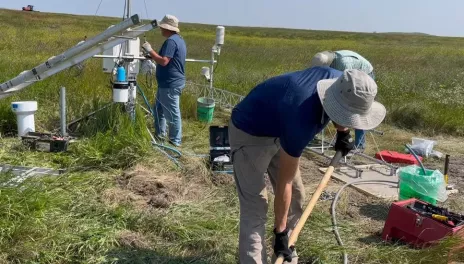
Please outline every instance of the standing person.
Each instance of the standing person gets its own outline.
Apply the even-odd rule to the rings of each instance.
[[[373,100],[378,90],[375,81],[363,72],[356,70],[339,71],[328,67],[313,67],[305,70],[289,73],[271,78],[258,85],[233,109],[229,127],[229,140],[231,147],[231,156],[234,168],[234,176],[240,204],[239,257],[241,264],[267,264],[265,237],[265,225],[267,220],[268,204],[264,174],[267,170],[275,195],[274,206],[275,215],[273,247],[274,251],[273,260],[282,253],[287,262],[296,264],[298,260],[296,252],[288,246],[289,236],[303,213],[304,189],[299,169],[299,159],[303,151],[310,141],[332,120],[337,129],[337,140],[334,148],[346,155],[354,146],[348,128],[372,129],[382,122],[386,112],[384,106]]]
[[[364,72],[370,76],[375,80],[375,76],[373,67],[369,61],[359,54],[353,51],[347,50],[340,50],[338,51],[325,51],[317,53],[312,59],[311,66],[328,66],[335,69],[342,71],[349,69],[356,69]],[[365,130],[355,130],[355,145],[358,150],[362,151],[366,148],[365,139]]]
[[[169,132],[169,142],[175,146],[180,147],[182,138],[182,123],[179,102],[182,91],[185,86],[185,66],[187,49],[184,40],[179,34],[180,31],[178,27],[179,20],[175,16],[167,15],[160,21],[159,26],[162,36],[166,38],[159,52],[154,51],[149,43],[145,42],[142,47],[151,57],[157,63],[156,72],[156,76],[158,84],[158,88],[156,96],[155,109],[155,129],[157,137],[162,138],[166,137],[166,121],[168,122]]]

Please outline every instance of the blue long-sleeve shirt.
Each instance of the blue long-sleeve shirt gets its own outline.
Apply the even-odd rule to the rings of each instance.
[[[282,148],[290,155],[294,157],[300,157],[304,149],[327,124],[329,122],[329,118],[323,109],[321,102],[317,93],[317,84],[319,80],[337,78],[342,75],[342,72],[328,67],[314,67],[299,71],[285,74],[271,78],[258,85],[233,109],[231,118],[234,125],[239,129],[253,136],[272,137],[279,137]]]

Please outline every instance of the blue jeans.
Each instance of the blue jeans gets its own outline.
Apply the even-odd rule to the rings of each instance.
[[[356,148],[361,149],[365,149],[365,143],[366,131],[364,130],[357,130],[356,128],[355,133],[355,144]]]
[[[169,139],[173,144],[177,146],[181,145],[182,131],[182,124],[180,108],[179,104],[180,102],[180,96],[184,87],[172,88],[162,88],[158,87],[154,109],[155,117],[155,129],[157,137],[165,137],[167,124],[169,129]]]
[[[355,144],[356,148],[365,149],[366,145],[365,143],[366,131],[362,130],[355,130]],[[375,74],[373,70],[372,72],[368,74],[371,78],[375,80]]]

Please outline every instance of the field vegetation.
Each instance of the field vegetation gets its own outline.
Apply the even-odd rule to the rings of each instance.
[[[83,135],[66,153],[52,154],[28,150],[15,136],[16,122],[9,103],[19,100],[37,100],[39,107],[36,117],[36,130],[46,132],[59,127],[59,87],[67,87],[68,120],[76,119],[109,103],[111,99],[109,77],[101,72],[101,60],[89,59],[82,72],[71,69],[33,85],[18,94],[0,101],[0,160],[2,164],[44,167],[67,170],[62,176],[32,178],[14,187],[3,185],[15,176],[9,173],[0,174],[0,263],[237,263],[238,205],[233,179],[230,175],[212,175],[200,154],[206,154],[209,148],[208,126],[195,120],[196,98],[189,90],[195,84],[206,85],[200,73],[201,64],[187,64],[189,86],[182,98],[182,109],[184,133],[183,155],[178,166],[152,145],[146,127],[152,128],[153,120],[138,106],[135,124],[131,122],[120,106],[111,106],[80,125],[79,132]],[[216,71],[215,87],[244,95],[258,83],[272,76],[307,67],[312,55],[321,50],[351,49],[357,51],[371,61],[375,67],[379,88],[378,100],[385,104],[389,112],[383,128],[387,134],[386,139],[379,139],[380,147],[398,150],[414,135],[433,136],[448,142],[446,151],[454,155],[463,155],[461,139],[464,132],[464,39],[422,35],[382,34],[231,27],[226,27],[226,42]],[[0,82],[10,79],[76,44],[86,36],[92,37],[120,20],[113,18],[80,16],[0,10]],[[388,203],[350,191],[340,204],[340,226],[352,263],[445,263],[449,249],[458,242],[450,240],[430,249],[416,250],[397,244],[383,244],[379,238],[388,209]],[[302,263],[340,263],[341,250],[333,237],[329,213],[330,201],[321,201],[300,237],[297,247]],[[214,41],[215,25],[182,24],[181,29],[188,46],[188,58],[208,59]],[[305,157],[304,177],[309,197],[319,179],[318,169],[327,163],[309,155]],[[163,41],[157,30],[145,36],[156,50]],[[227,125],[228,112],[218,110],[213,124]],[[142,78],[140,82],[151,103],[157,86],[149,87]],[[451,203],[455,210],[464,210],[463,203]],[[463,256],[453,258],[464,260]]]

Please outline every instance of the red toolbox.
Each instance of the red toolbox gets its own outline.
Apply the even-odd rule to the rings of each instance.
[[[459,232],[464,226],[464,217],[460,215],[449,212],[445,209],[437,207],[422,201],[413,198],[411,199],[392,203],[382,234],[382,239],[387,241],[392,240],[398,240],[416,247],[420,247],[429,246],[450,235],[458,235],[464,237],[464,232]],[[430,208],[439,208],[434,211],[441,210],[438,214],[426,212]],[[427,208],[427,210],[422,210],[422,208]],[[450,217],[444,217],[445,214]]]
[[[383,160],[389,163],[394,163],[413,164],[418,165],[419,163],[412,154],[403,154],[398,152],[392,151],[384,150],[379,152],[375,155],[376,159]],[[419,156],[418,157],[422,162],[423,158]]]

